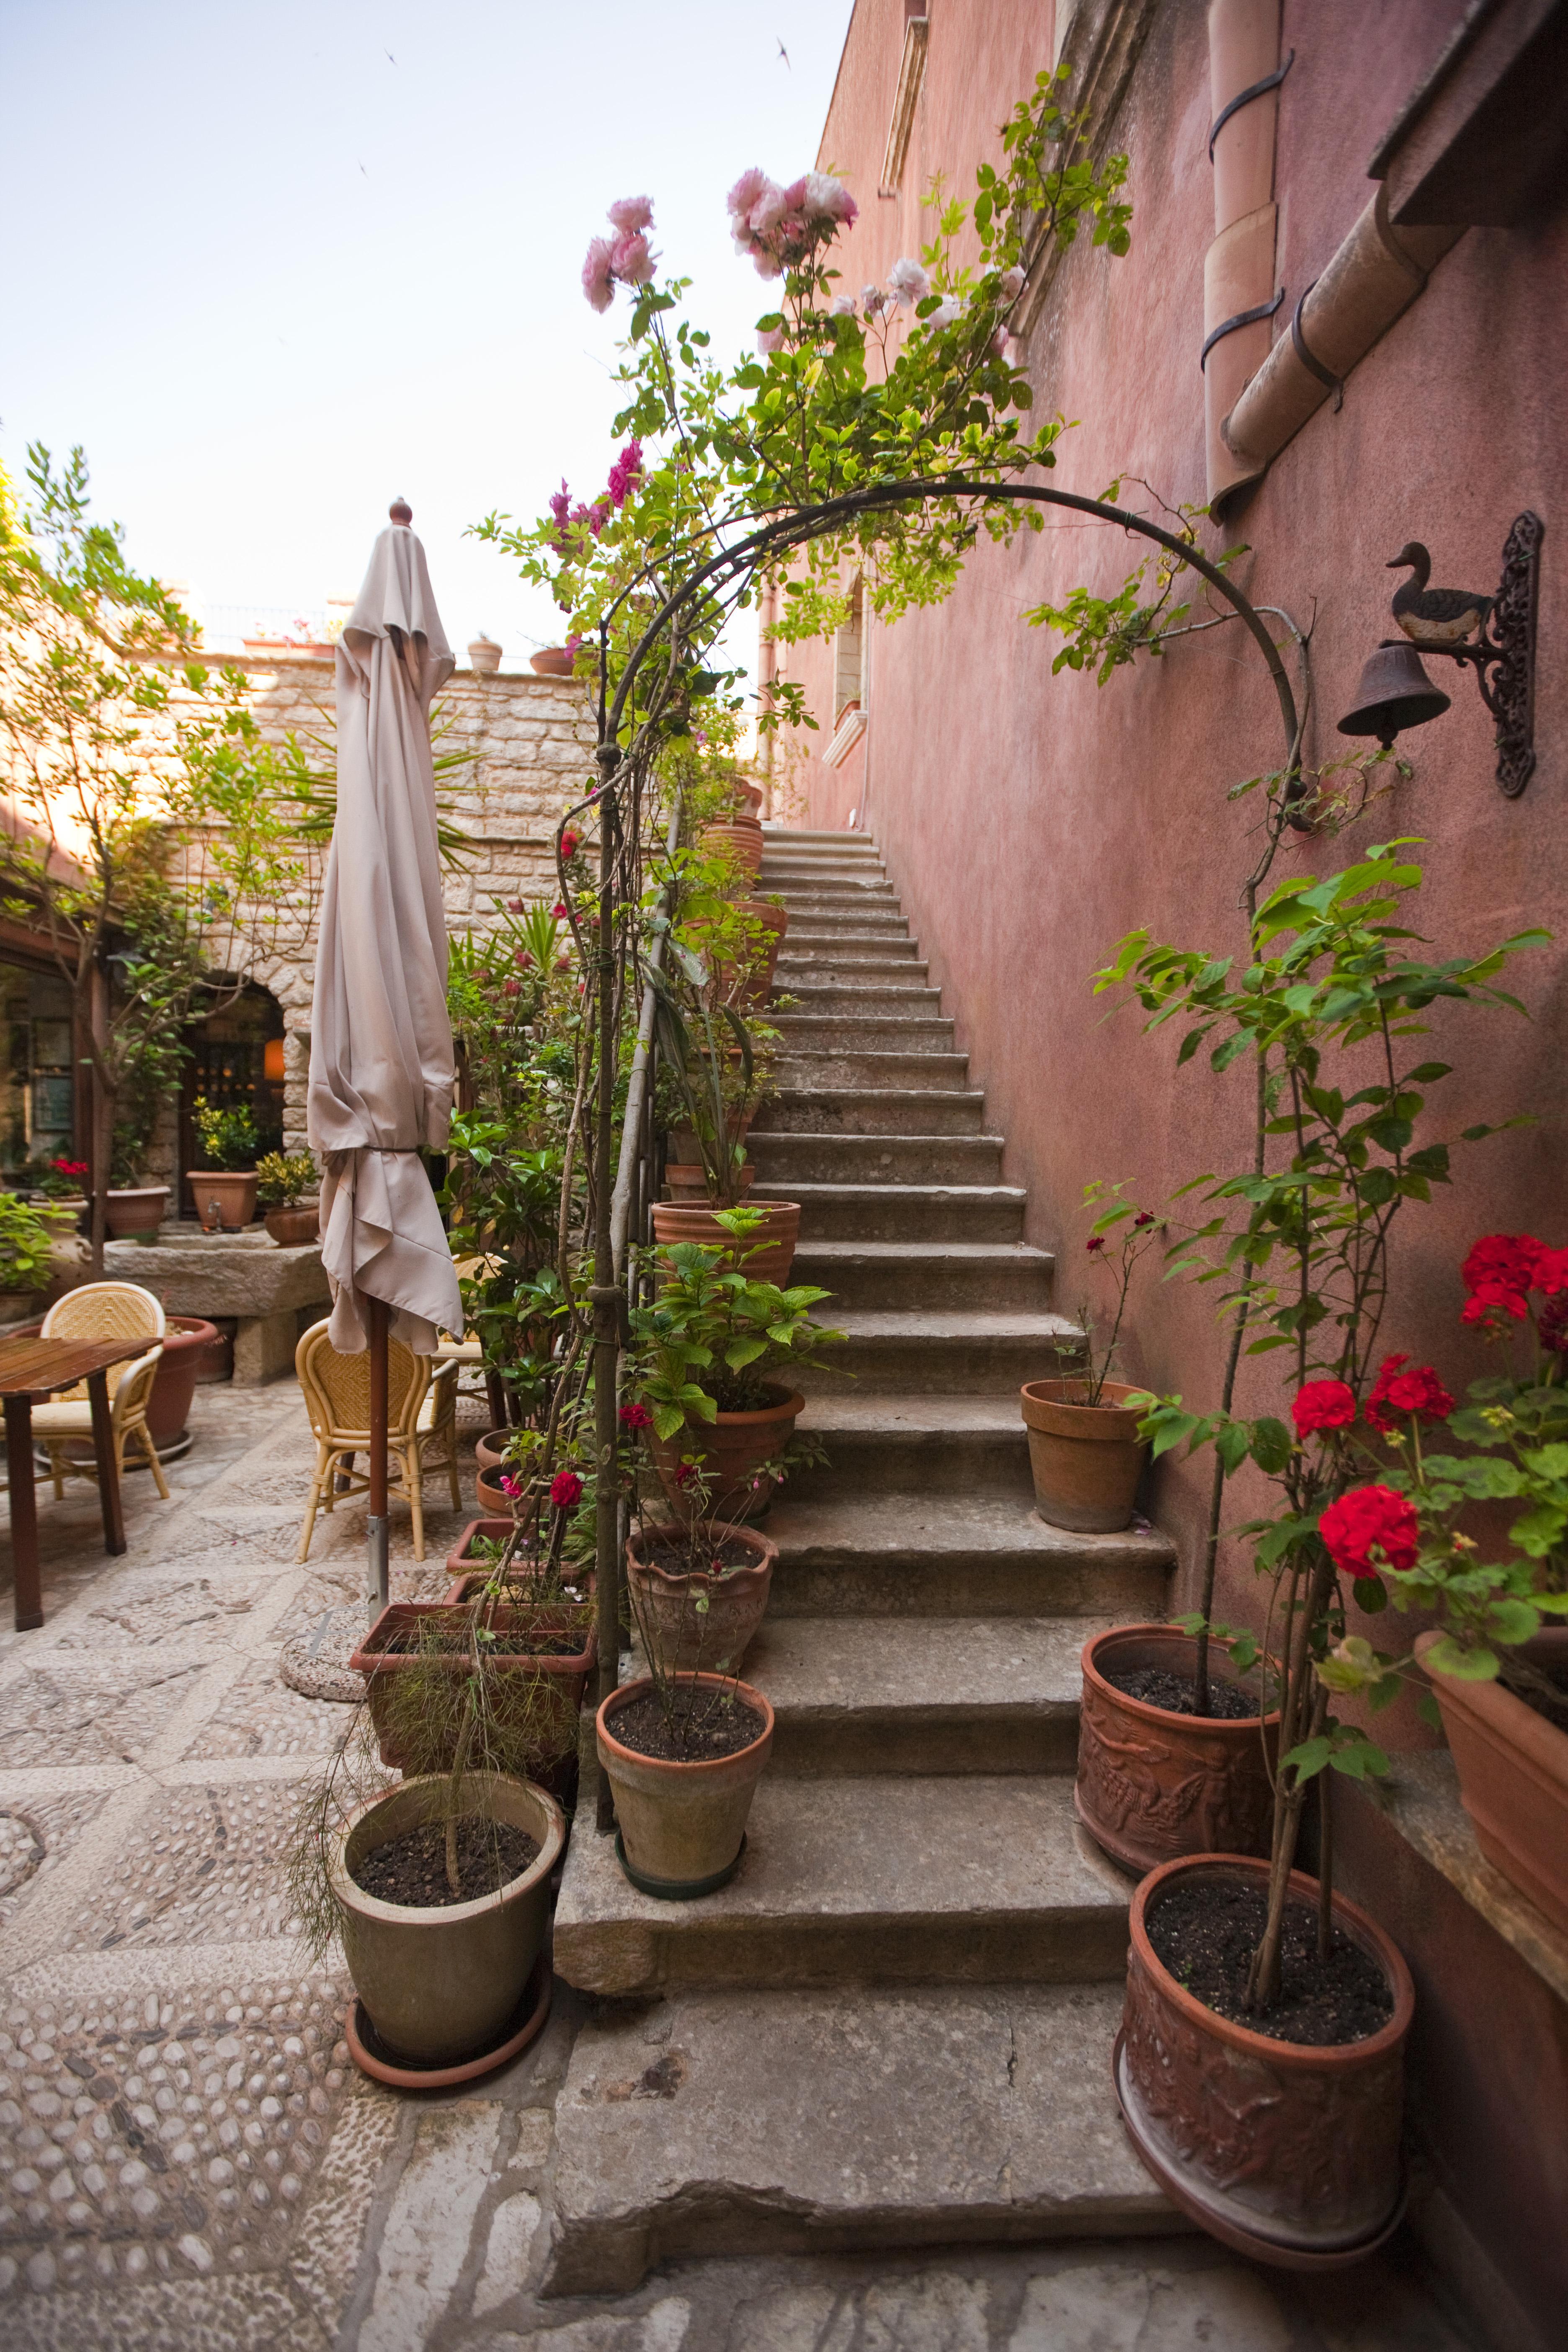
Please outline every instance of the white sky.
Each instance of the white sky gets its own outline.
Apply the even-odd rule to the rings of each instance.
[[[0,218],[5,225],[0,341],[0,457],[19,480],[28,441],[86,446],[97,514],[124,523],[132,559],[213,604],[318,609],[329,595],[353,593],[393,496],[410,499],[450,642],[459,648],[482,626],[505,645],[510,667],[559,635],[551,602],[463,531],[494,506],[531,520],[564,474],[575,495],[594,496],[612,457],[610,368],[627,299],[597,319],[578,285],[583,253],[615,196],[650,194],[665,263],[694,279],[689,308],[722,353],[749,345],[771,293],[730,247],[722,198],[741,169],[756,161],[782,181],[812,165],[852,6],[841,0],[0,0]]]

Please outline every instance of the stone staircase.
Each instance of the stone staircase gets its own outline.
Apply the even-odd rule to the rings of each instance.
[[[559,2105],[552,2290],[571,2294],[634,2285],[650,2264],[685,2254],[886,2246],[1167,2231],[1184,2226],[1125,2142],[1109,2076],[1126,1954],[1128,1882],[1078,1828],[1071,1805],[1082,1641],[1106,1624],[1163,1613],[1171,1548],[1155,1533],[1072,1537],[1035,1517],[1018,1384],[1052,1370],[1051,1258],[1022,1241],[1025,1193],[1002,1181],[1002,1153],[874,846],[865,836],[768,829],[761,887],[784,896],[791,924],[777,971],[778,1090],[751,1130],[756,1199],[798,1200],[804,1214],[795,1274],[834,1293],[823,1313],[849,1336],[834,1359],[857,1377],[808,1376],[806,1416],[830,1463],[795,1480],[766,1522],[780,1548],[769,1612],[744,1668],[775,1706],[775,1746],[752,1808],[746,1858],[731,1885],[698,1904],[667,1904],[637,1894],[580,1811],[555,1917],[554,1960],[563,1979],[607,2000],[579,2037]]]

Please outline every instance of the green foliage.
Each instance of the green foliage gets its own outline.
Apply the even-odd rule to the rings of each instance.
[[[0,1291],[26,1292],[43,1289],[52,1276],[51,1248],[53,1237],[50,1226],[38,1211],[12,1192],[0,1192]]]
[[[1052,661],[1052,672],[1094,670],[1097,684],[1103,687],[1117,668],[1133,662],[1141,652],[1158,657],[1167,638],[1180,635],[1192,608],[1188,602],[1173,603],[1176,583],[1190,567],[1180,554],[1157,545],[1143,558],[1113,595],[1099,597],[1084,587],[1074,588],[1060,606],[1046,602],[1025,612],[1023,617],[1032,626],[1047,626],[1067,639]],[[1172,509],[1161,499],[1165,525],[1188,546],[1197,546],[1196,522],[1209,514],[1208,507],[1185,504]],[[1239,543],[1214,560],[1225,571],[1248,550]],[[1124,484],[1118,478],[1101,494],[1108,503],[1120,504]]]
[[[220,1171],[247,1171],[256,1165],[258,1134],[253,1114],[244,1106],[223,1108],[210,1105],[204,1096],[197,1096],[193,1105],[193,1121],[198,1139],[198,1151],[203,1170]]]
[[[747,1274],[746,1267],[764,1244],[748,1243],[763,1220],[763,1212],[743,1208],[718,1212],[718,1222],[734,1239],[729,1248],[682,1244],[658,1253],[664,1283],[654,1304],[633,1310],[629,1391],[650,1411],[656,1433],[668,1441],[690,1422],[714,1423],[719,1412],[759,1410],[769,1402],[775,1373],[824,1368],[816,1350],[846,1336],[812,1322],[810,1310],[831,1294],[809,1284],[787,1288]]]
[[[258,1203],[264,1210],[289,1209],[297,1206],[303,1193],[318,1182],[317,1171],[312,1154],[308,1151],[296,1154],[267,1153],[257,1161]]]

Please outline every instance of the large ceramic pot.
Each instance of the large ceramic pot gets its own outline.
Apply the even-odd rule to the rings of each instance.
[[[768,1406],[750,1412],[720,1412],[715,1423],[689,1423],[670,1439],[660,1439],[649,1429],[650,1449],[667,1497],[678,1519],[685,1523],[696,1503],[689,1503],[678,1476],[685,1455],[697,1457],[709,1489],[704,1506],[709,1516],[725,1519],[752,1518],[766,1509],[774,1487],[772,1478],[757,1478],[758,1466],[780,1452],[793,1434],[795,1423],[805,1404],[803,1396],[773,1387]]]
[[[163,1217],[170,1189],[167,1185],[144,1187],[110,1189],[106,1195],[106,1226],[110,1238],[118,1239],[145,1235],[155,1236]]]
[[[224,1231],[238,1231],[248,1225],[254,1218],[258,1179],[256,1171],[187,1171],[187,1181],[192,1186],[199,1216],[205,1223],[209,1202],[218,1202],[220,1224]]]
[[[319,1204],[270,1209],[265,1213],[263,1220],[266,1230],[275,1244],[283,1247],[301,1246],[315,1241],[319,1238]]]
[[[525,1738],[536,1745],[540,1761],[575,1752],[577,1714],[598,1654],[593,1608],[585,1601],[519,1604],[500,1603],[486,1610],[485,1622],[494,1638],[486,1649],[486,1664],[495,1672],[489,1702],[499,1734]],[[435,1656],[418,1651],[420,1622],[462,1632],[475,1613],[475,1604],[442,1601],[393,1602],[384,1609],[350,1660],[353,1670],[366,1676],[368,1703],[383,1763],[397,1770],[451,1771],[456,1766],[456,1743],[411,1758],[397,1715],[395,1685],[401,1675],[438,1666],[458,1681],[469,1673],[468,1653],[463,1647]],[[554,1636],[563,1644],[555,1654],[541,1647],[542,1639]]]
[[[737,1673],[766,1609],[778,1545],[750,1529],[714,1527],[713,1542],[735,1542],[744,1547],[752,1558],[721,1574],[667,1570],[647,1557],[649,1545],[662,1538],[688,1550],[690,1538],[681,1527],[646,1526],[627,1538],[626,1549],[634,1624],[665,1672],[693,1672],[705,1668],[726,1674]]]
[[[221,1344],[221,1335],[214,1324],[197,1318],[170,1317],[167,1320],[161,1357],[145,1407],[148,1429],[157,1448],[176,1443],[186,1428],[202,1355],[207,1348]]]
[[[487,1774],[469,1776],[464,1789],[485,1816],[516,1826],[536,1841],[541,1851],[527,1870],[491,1895],[449,1906],[424,1908],[390,1904],[366,1895],[349,1874],[353,1863],[412,1827],[441,1818],[450,1785],[442,1778],[415,1780],[357,1810],[336,1843],[330,1867],[331,1884],[340,1908],[344,1952],[357,1992],[381,2042],[392,2052],[428,2067],[455,2063],[494,2046],[518,2007],[547,1929],[549,1880],[565,1843],[565,1821],[555,1800],[533,1784]]]
[[[1108,1676],[1151,1667],[1190,1677],[1195,1669],[1195,1639],[1169,1625],[1142,1624],[1117,1628],[1089,1639],[1081,1652],[1082,1685],[1075,1805],[1079,1818],[1098,1843],[1123,1866],[1142,1872],[1193,1853],[1262,1853],[1269,1847],[1272,1800],[1265,1757],[1276,1754],[1279,1718],[1275,1710],[1260,1729],[1258,1717],[1229,1719],[1177,1715],[1126,1695]],[[1224,1678],[1225,1653],[1211,1643],[1211,1676]]]
[[[704,1202],[656,1202],[651,1209],[656,1244],[664,1248],[686,1242],[724,1250],[741,1265],[750,1279],[787,1285],[799,1236],[801,1210],[798,1203],[773,1202],[763,1204],[763,1221],[744,1242],[739,1242],[717,1223],[716,1212]]]
[[[757,1782],[771,1753],[774,1712],[763,1694],[742,1682],[733,1685],[737,1696],[762,1717],[764,1728],[752,1743],[734,1756],[693,1762],[648,1758],[624,1745],[615,1735],[615,1718],[626,1706],[653,1689],[652,1680],[645,1677],[622,1686],[602,1702],[595,1723],[598,1759],[613,1790],[622,1856],[634,1883],[673,1898],[710,1891],[727,1878],[736,1866]],[[722,1676],[677,1676],[678,1682],[719,1690],[728,1686]]]
[[[1126,1406],[1123,1400],[1140,1392],[1123,1383],[1105,1382],[1098,1406],[1080,1402],[1087,1385],[1080,1380],[1046,1380],[1024,1385],[1021,1392],[1038,1516],[1047,1523],[1077,1532],[1113,1532],[1130,1525],[1146,1449],[1136,1437],[1142,1410]]]
[[[1459,1779],[1460,1795],[1485,1857],[1568,1936],[1568,1735],[1495,1680],[1468,1681],[1434,1671],[1429,1675]],[[1568,1669],[1568,1629],[1553,1628],[1521,1646],[1524,1658],[1540,1668]],[[1415,1654],[1422,1663],[1439,1635],[1433,1631],[1417,1637]]]
[[[1400,2156],[1405,2046],[1415,2010],[1411,1977],[1396,1947],[1358,1906],[1335,1898],[1334,1924],[1378,1964],[1394,1998],[1388,2024],[1363,2041],[1328,2048],[1281,2042],[1225,2019],[1184,1990],[1159,1961],[1147,1926],[1177,1885],[1245,1879],[1267,1892],[1268,1864],[1210,1854],[1168,1863],[1146,1877],[1132,1895],[1125,2010],[1114,2059],[1116,2086],[1128,2128],[1146,2165],[1176,2204],[1220,2242],[1266,2263],[1292,2268],[1331,2267],[1359,2259],[1392,2231],[1404,2207]],[[1291,1895],[1315,1910],[1317,1882],[1295,1872]]]
[[[752,877],[760,871],[763,852],[763,839],[760,822],[752,818],[737,816],[729,820],[707,824],[701,828],[700,841],[703,850],[708,853],[727,852],[732,863],[744,877]]]

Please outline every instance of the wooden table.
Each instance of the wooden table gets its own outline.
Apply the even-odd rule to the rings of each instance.
[[[126,1549],[106,1377],[108,1368],[145,1353],[151,1342],[146,1336],[106,1341],[78,1341],[19,1336],[0,1340],[0,1396],[4,1401],[10,1502],[16,1631],[30,1630],[43,1625],[38,1552],[31,1416],[31,1405],[86,1381],[89,1391],[105,1547],[110,1554],[122,1554]]]

